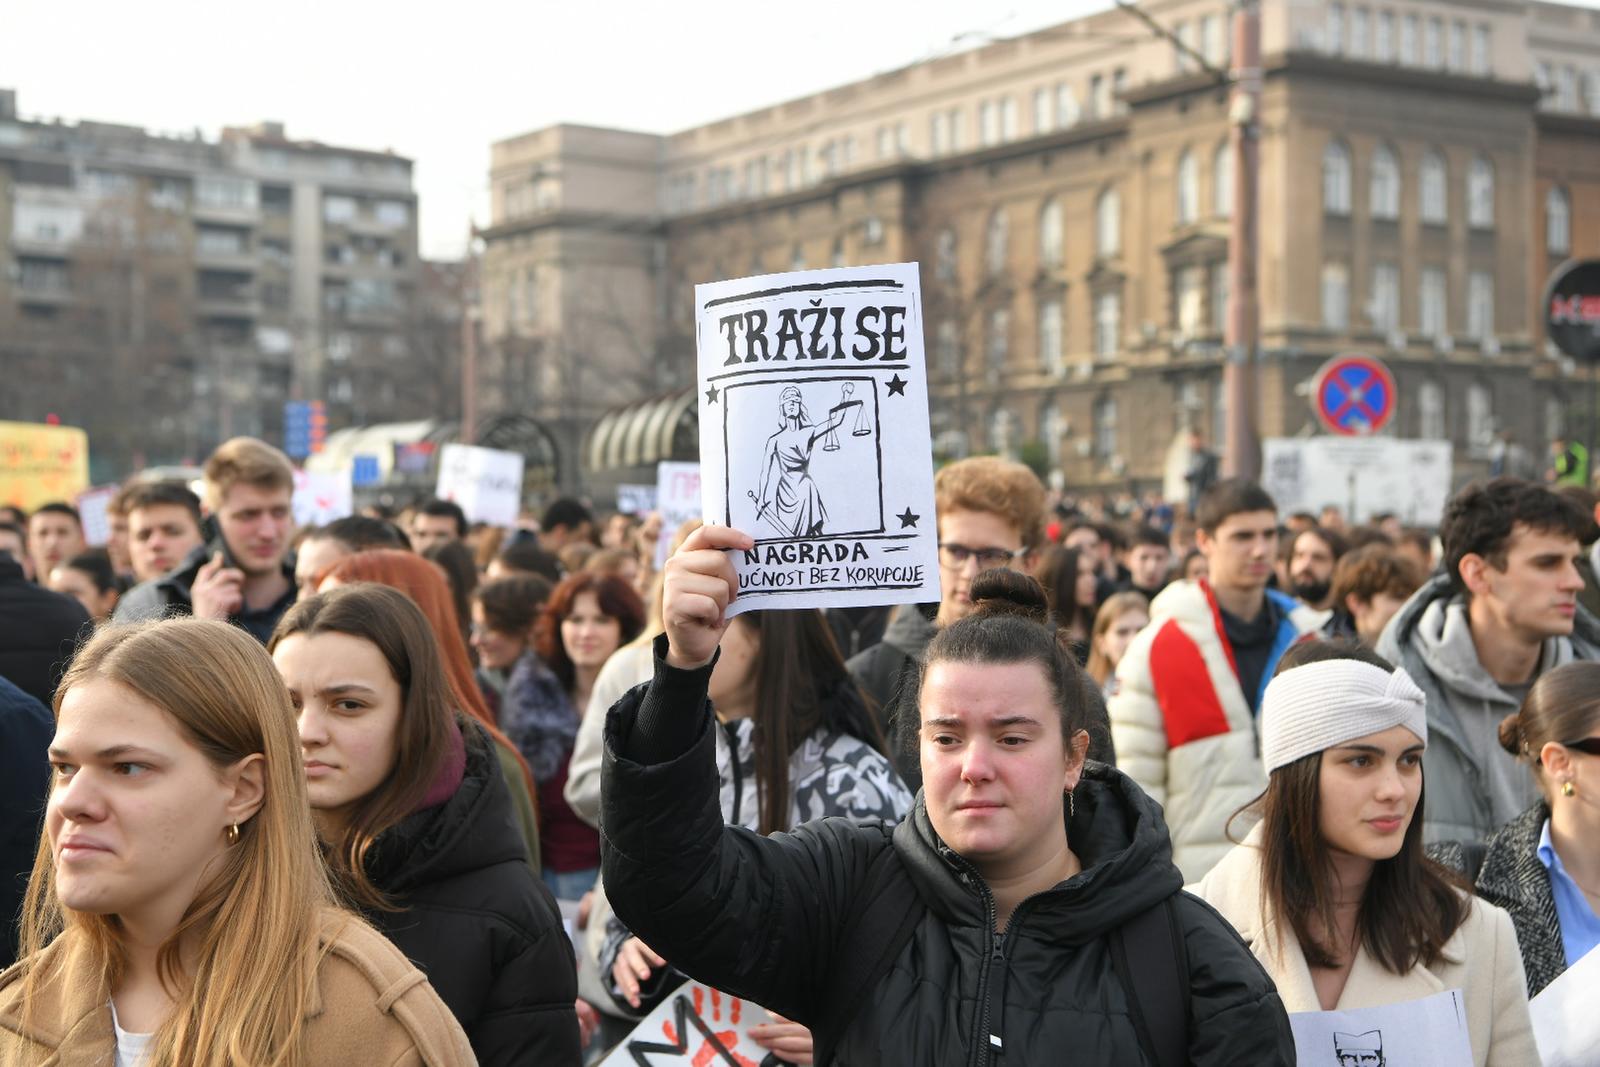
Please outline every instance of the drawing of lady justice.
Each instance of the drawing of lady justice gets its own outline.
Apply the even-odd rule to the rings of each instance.
[[[781,428],[767,440],[762,461],[760,491],[746,494],[757,503],[757,514],[787,537],[819,536],[827,517],[823,499],[809,472],[812,452],[817,441],[835,433],[850,409],[862,407],[862,401],[850,399],[854,383],[843,384],[841,402],[830,410],[827,421],[819,425],[812,425],[798,386],[788,385],[780,395]],[[774,485],[774,467],[777,471]]]

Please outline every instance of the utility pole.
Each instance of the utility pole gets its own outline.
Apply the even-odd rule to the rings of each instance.
[[[1260,452],[1256,422],[1256,375],[1259,341],[1258,258],[1258,189],[1260,154],[1260,102],[1262,77],[1260,59],[1260,0],[1237,0],[1232,19],[1233,44],[1229,114],[1234,177],[1228,266],[1230,283],[1225,334],[1226,360],[1223,379],[1227,413],[1221,470],[1225,476],[1258,479],[1260,471]]]

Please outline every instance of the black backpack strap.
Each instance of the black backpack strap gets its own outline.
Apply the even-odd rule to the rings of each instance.
[[[909,940],[927,909],[891,845],[883,849],[871,862],[857,906],[846,923],[838,943],[834,977],[823,995],[817,1026],[813,1026],[814,1062],[822,1067],[830,1063],[838,1042],[875,986],[884,977]]]
[[[1181,1067],[1188,1063],[1189,1001],[1189,966],[1182,933],[1176,914],[1176,894],[1157,905],[1137,914],[1111,933],[1110,946],[1116,972],[1129,996],[1132,1014],[1144,1053],[1158,1067]]]

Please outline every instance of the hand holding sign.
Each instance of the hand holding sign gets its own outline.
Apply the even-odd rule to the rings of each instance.
[[[729,622],[726,611],[734,597],[738,579],[726,551],[752,549],[754,541],[747,535],[731,528],[707,525],[695,530],[666,564],[663,588],[663,621],[669,645],[667,660],[672,666],[688,669],[704,666],[712,657]]]

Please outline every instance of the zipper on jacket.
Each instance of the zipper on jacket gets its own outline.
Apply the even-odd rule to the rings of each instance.
[[[733,790],[733,796],[731,816],[728,821],[728,825],[741,826],[742,802],[742,778],[740,762],[739,739],[733,723],[720,723],[726,736],[729,747]]]

